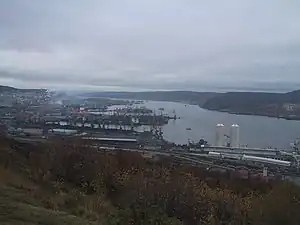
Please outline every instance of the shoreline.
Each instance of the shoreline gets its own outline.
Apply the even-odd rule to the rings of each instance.
[[[148,101],[168,102],[181,103],[181,104],[192,105],[200,107],[200,108],[205,110],[219,112],[226,113],[234,115],[242,115],[255,116],[259,116],[263,117],[280,119],[285,120],[296,121],[300,121],[300,116],[294,118],[286,116],[278,116],[280,117],[273,115],[266,115],[262,113],[256,113],[238,112],[223,110],[211,109],[205,108],[201,105],[196,103],[191,102],[182,100],[159,100],[141,99],[126,99],[126,100],[141,101],[147,102]],[[113,98],[116,99],[122,99],[124,100],[123,98]]]
[[[285,116],[278,116],[280,117],[273,115],[275,116],[271,115],[268,115],[256,113],[237,112],[231,111],[221,110],[213,109],[209,109],[202,107],[199,105],[200,108],[210,111],[220,112],[222,113],[226,113],[234,115],[241,115],[254,116],[258,116],[270,118],[286,120],[295,121],[300,121],[300,117],[293,118]]]

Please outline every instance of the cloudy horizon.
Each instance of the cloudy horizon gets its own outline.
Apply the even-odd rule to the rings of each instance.
[[[280,0],[231,0],[227,1],[167,0],[127,0],[123,1],[109,0],[72,0],[27,0],[2,0],[0,4],[0,84],[21,87],[45,87],[67,89],[76,89],[85,88],[107,90],[189,90],[200,91],[206,88],[259,89],[295,89],[300,86],[299,72],[300,66],[300,2],[295,0],[284,1]]]

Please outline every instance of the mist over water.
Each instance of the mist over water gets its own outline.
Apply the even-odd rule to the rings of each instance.
[[[293,142],[296,138],[300,137],[300,121],[293,121],[259,116],[237,115],[206,110],[194,105],[186,105],[181,103],[149,101],[143,105],[151,109],[156,109],[157,114],[159,108],[164,108],[165,113],[172,115],[174,110],[175,110],[176,115],[181,118],[175,121],[170,120],[168,124],[163,127],[164,137],[168,140],[177,143],[183,144],[188,143],[188,140],[197,141],[202,138],[206,139],[210,144],[214,143],[216,123],[223,123],[226,127],[228,135],[229,133],[229,129],[232,124],[240,124],[240,141],[241,145],[247,145],[250,147],[262,147],[262,148],[271,146],[275,148],[289,148],[291,142]],[[191,128],[191,130],[186,130],[186,128]]]

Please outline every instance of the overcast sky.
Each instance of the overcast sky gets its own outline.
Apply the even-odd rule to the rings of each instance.
[[[212,87],[269,87],[296,86],[300,84],[300,0],[131,0],[0,0],[0,84],[24,87],[90,88],[110,90],[174,89],[199,90]]]

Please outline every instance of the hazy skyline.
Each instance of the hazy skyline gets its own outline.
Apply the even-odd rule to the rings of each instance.
[[[300,67],[300,2],[296,0],[230,0],[226,1],[180,0],[126,0],[122,1],[110,0],[27,0],[1,0],[0,5],[0,84],[27,87],[88,88],[112,90],[149,90],[153,89],[196,90],[212,87],[241,87],[284,88],[288,87],[297,88],[300,83],[299,71]]]

